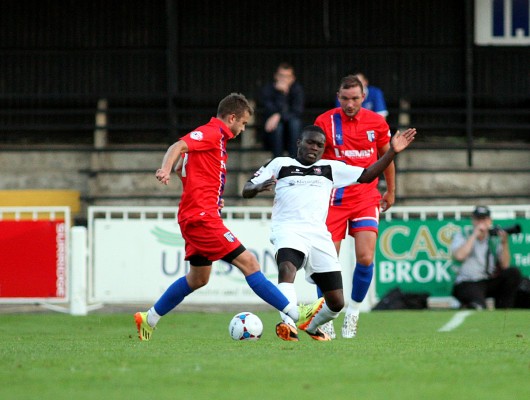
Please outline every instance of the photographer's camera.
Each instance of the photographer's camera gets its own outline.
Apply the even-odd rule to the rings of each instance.
[[[501,230],[505,231],[508,235],[521,233],[521,226],[520,224],[516,224],[511,226],[506,227],[502,227],[498,225],[495,226],[489,229],[489,235],[492,236],[497,236],[499,232]]]

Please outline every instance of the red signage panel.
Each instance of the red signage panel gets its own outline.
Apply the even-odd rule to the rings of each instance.
[[[53,221],[0,221],[0,298],[66,298],[66,226],[64,221],[57,220]]]

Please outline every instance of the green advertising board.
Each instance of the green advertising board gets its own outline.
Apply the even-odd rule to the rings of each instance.
[[[440,297],[450,296],[455,274],[450,252],[450,246],[453,235],[458,231],[471,224],[471,219],[449,219],[439,220],[434,218],[422,220],[418,219],[404,220],[395,219],[390,221],[381,220],[379,226],[379,237],[376,252],[376,294],[380,299],[389,291],[397,287],[406,292],[428,292],[431,296]],[[512,226],[516,223],[521,224],[522,232],[518,234],[510,235],[510,247],[512,259],[511,265],[519,267],[524,276],[530,276],[530,220],[520,218],[507,220],[496,219],[495,224],[504,227]]]

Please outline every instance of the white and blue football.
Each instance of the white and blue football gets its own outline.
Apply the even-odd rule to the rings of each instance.
[[[263,331],[263,326],[262,322],[258,316],[252,313],[248,312],[242,312],[235,315],[231,320],[228,327],[229,333],[232,339],[240,341],[241,340],[254,341],[258,340],[261,336]]]

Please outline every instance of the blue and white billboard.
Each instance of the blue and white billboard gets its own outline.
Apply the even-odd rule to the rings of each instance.
[[[526,46],[530,45],[530,0],[475,0],[475,45],[487,45],[510,46],[517,45]]]

